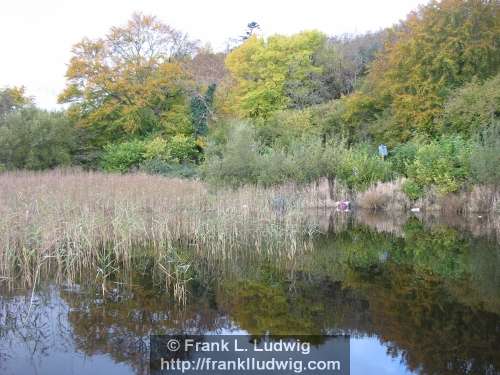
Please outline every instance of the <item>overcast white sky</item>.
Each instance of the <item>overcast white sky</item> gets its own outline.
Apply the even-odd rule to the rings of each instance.
[[[34,96],[38,106],[50,109],[57,108],[56,97],[64,87],[66,66],[69,60],[71,47],[84,37],[96,38],[105,35],[111,26],[124,24],[134,11],[155,15],[168,24],[187,33],[194,39],[198,39],[203,43],[209,42],[215,49],[223,49],[228,38],[242,35],[248,21],[258,21],[265,36],[276,33],[289,34],[307,29],[318,29],[330,35],[374,31],[391,25],[404,18],[410,11],[427,2],[423,0],[256,0],[249,1],[229,0],[82,0],[0,0],[0,45],[2,52],[0,59],[0,86],[25,85],[29,95]]]

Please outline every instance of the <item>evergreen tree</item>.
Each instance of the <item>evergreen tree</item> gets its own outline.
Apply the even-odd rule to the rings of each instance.
[[[194,131],[196,137],[206,136],[208,132],[208,121],[212,110],[216,87],[216,84],[212,84],[208,86],[206,93],[202,96],[203,95],[196,95],[192,97],[190,105],[191,110],[191,114]]]

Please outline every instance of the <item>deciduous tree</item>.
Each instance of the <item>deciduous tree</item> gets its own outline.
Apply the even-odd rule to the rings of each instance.
[[[289,108],[300,108],[308,104],[308,96],[312,94],[315,88],[311,86],[315,81],[309,80],[313,74],[318,73],[322,70],[313,64],[313,56],[315,52],[325,41],[325,37],[322,33],[315,31],[307,31],[289,37],[278,35],[273,36],[266,39],[255,36],[250,37],[240,46],[232,51],[226,59],[226,65],[235,81],[233,101],[232,105],[235,112],[245,117],[256,118],[267,118],[273,111]]]
[[[435,120],[442,112],[445,101],[451,91],[474,78],[484,79],[497,73],[500,67],[500,9],[498,1],[458,0],[444,0],[439,2],[434,1],[409,15],[406,21],[392,30],[383,54],[380,54],[371,67],[364,91],[378,103],[375,107],[388,110],[391,117],[387,131],[395,141],[403,141],[418,133],[437,135],[440,129],[435,126]]]
[[[179,133],[192,133],[188,104],[185,93],[190,87],[187,73],[180,62],[184,59],[189,58],[196,46],[186,35],[171,28],[153,17],[135,13],[126,26],[113,28],[105,38],[94,40],[84,39],[73,47],[73,55],[67,71],[68,85],[58,98],[60,103],[72,103],[68,113],[82,126],[99,129],[99,138],[94,141],[102,144],[130,135],[143,136],[158,132],[172,135]]]
[[[14,87],[10,88],[0,89],[0,117],[2,117],[9,113],[29,105],[32,105],[33,103],[32,99],[26,96],[25,89],[24,87]]]

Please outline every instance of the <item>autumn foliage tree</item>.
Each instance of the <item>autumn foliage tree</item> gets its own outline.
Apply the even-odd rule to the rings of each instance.
[[[475,77],[481,80],[485,79],[497,73],[500,67],[500,11],[498,1],[460,0],[444,0],[439,2],[435,1],[410,14],[404,22],[391,30],[384,52],[380,54],[373,64],[364,88],[352,105],[354,113],[366,118],[382,117],[383,121],[378,122],[375,131],[376,137],[383,141],[397,143],[408,139],[416,134],[436,135],[440,131],[436,126],[436,119],[441,115],[445,101],[452,91]],[[352,121],[360,120],[354,115]]]
[[[190,89],[189,78],[181,63],[183,59],[189,58],[197,45],[188,39],[186,35],[175,30],[153,17],[140,14],[135,14],[125,27],[113,27],[108,35],[101,39],[94,40],[84,39],[73,47],[73,54],[66,74],[68,82],[66,87],[59,97],[59,103],[70,103],[69,113],[80,126],[92,129],[96,135],[94,140],[100,145],[129,136],[145,136],[154,132],[166,135],[183,134],[192,134],[192,128],[189,116],[189,103],[185,95]]]
[[[24,87],[8,87],[0,90],[0,118],[10,113],[22,108],[33,104],[33,100],[26,95]]]
[[[289,36],[276,35],[266,39],[253,35],[226,57],[226,65],[235,83],[233,87],[232,102],[233,111],[238,115],[250,118],[265,118],[275,111],[290,108],[301,108],[311,103],[307,100],[314,92],[315,88],[311,79],[312,75],[321,73],[321,69],[313,64],[313,54],[325,41],[325,37],[322,33],[315,31],[309,31]]]

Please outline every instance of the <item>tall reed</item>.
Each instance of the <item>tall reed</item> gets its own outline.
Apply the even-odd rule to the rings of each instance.
[[[9,172],[0,175],[0,277],[6,279],[22,276],[28,284],[33,283],[35,271],[43,264],[53,272],[75,276],[85,268],[94,268],[104,281],[117,266],[129,264],[137,249],[151,248],[159,251],[158,258],[178,246],[189,246],[202,253],[228,257],[239,251],[267,252],[272,255],[289,257],[308,248],[308,239],[317,228],[302,216],[302,208],[311,203],[311,194],[293,185],[270,188],[247,187],[236,190],[210,191],[202,182],[138,174],[121,175],[73,170],[56,170],[48,172]]]

